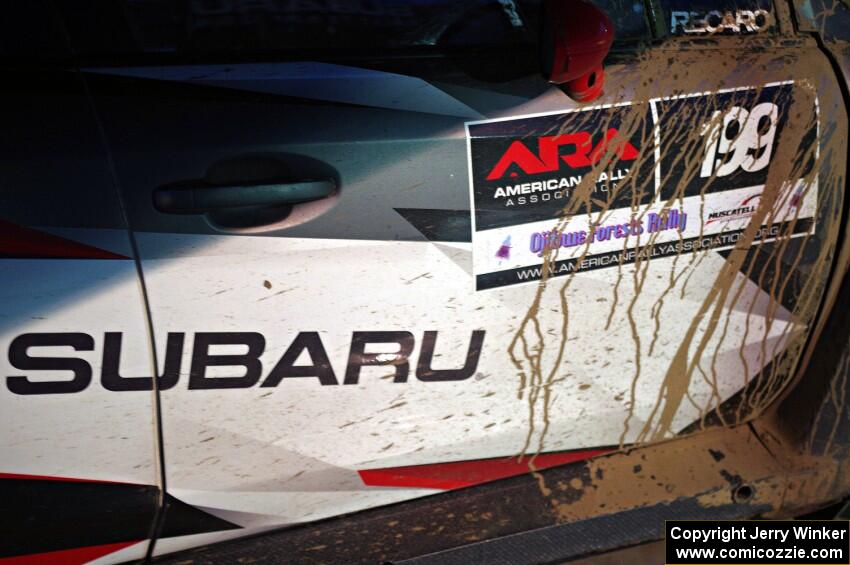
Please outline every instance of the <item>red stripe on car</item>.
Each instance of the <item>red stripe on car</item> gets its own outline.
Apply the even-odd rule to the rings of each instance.
[[[441,463],[385,468],[362,470],[358,472],[364,484],[370,486],[421,488],[449,490],[471,486],[530,472],[532,468],[529,464],[532,457],[526,456],[520,459],[512,457]],[[534,469],[539,470],[580,461],[611,452],[611,448],[537,454],[533,462]]]
[[[138,543],[143,540],[132,541],[54,551],[12,557],[0,558],[0,565],[79,565],[99,558]]]
[[[0,257],[29,258],[60,258],[83,259],[130,259],[128,257],[61,237],[8,222],[0,219]]]

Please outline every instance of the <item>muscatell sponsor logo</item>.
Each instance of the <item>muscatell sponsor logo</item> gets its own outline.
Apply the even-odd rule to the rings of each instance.
[[[750,217],[754,215],[758,207],[761,193],[747,196],[738,207],[719,210],[710,212],[705,223],[707,225],[720,221],[729,221],[742,219]]]
[[[286,379],[314,379],[318,385],[359,385],[362,367],[387,366],[393,372],[393,383],[407,383],[412,371],[417,380],[425,382],[463,381],[474,375],[480,359],[485,333],[484,329],[471,332],[464,361],[457,350],[460,368],[432,369],[439,331],[424,331],[420,342],[418,359],[412,359],[417,338],[409,331],[356,331],[352,333],[348,357],[337,362],[345,369],[340,382],[318,332],[299,332],[286,350],[273,366],[265,368],[260,358],[266,349],[266,337],[257,332],[197,332],[193,337],[187,389],[192,390],[215,389],[237,389],[255,387],[277,387]],[[96,350],[95,337],[86,333],[29,333],[17,336],[8,347],[8,358],[10,365],[24,374],[5,376],[7,390],[17,395],[34,395],[76,393],[85,390],[93,380],[93,366],[82,356],[59,357],[39,354],[39,348],[64,347],[81,353]],[[103,336],[100,382],[104,389],[112,391],[151,391],[153,382],[150,376],[129,376],[120,374],[120,367],[123,333],[107,331]],[[166,339],[163,371],[156,377],[158,390],[164,391],[176,387],[184,372],[183,353],[187,335],[181,332],[169,332]],[[240,346],[248,351],[240,354],[222,354],[210,350],[221,346]],[[232,368],[233,376],[212,376],[208,368]],[[380,344],[389,345],[396,351],[392,353],[368,353]],[[70,380],[64,373],[59,380],[50,376],[58,371],[72,373]]]

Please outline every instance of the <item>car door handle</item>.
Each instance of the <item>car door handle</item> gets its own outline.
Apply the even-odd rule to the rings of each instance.
[[[154,207],[160,212],[174,214],[201,214],[211,211],[232,208],[276,206],[306,202],[327,197],[336,191],[336,183],[331,179],[323,179],[289,183],[273,183],[253,185],[206,186],[200,187],[160,187],[153,192]]]

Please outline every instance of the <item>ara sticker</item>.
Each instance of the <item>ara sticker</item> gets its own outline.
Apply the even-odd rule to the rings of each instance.
[[[709,249],[722,249],[734,246],[756,213],[779,139],[789,122],[789,109],[796,103],[805,103],[808,109],[800,147],[815,151],[798,151],[790,174],[755,240],[764,241],[813,232],[818,183],[810,178],[817,150],[817,104],[812,95],[812,102],[797,100],[793,82],[650,100],[648,104],[625,104],[466,123],[467,132],[473,233],[473,267],[477,291],[535,281],[542,278],[543,256],[550,252],[552,260],[547,263],[550,277],[634,262],[640,252],[650,259]],[[579,202],[576,191],[581,183],[584,195]]]

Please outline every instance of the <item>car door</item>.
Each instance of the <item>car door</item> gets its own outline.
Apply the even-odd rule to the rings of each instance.
[[[4,134],[0,143],[0,339],[2,345],[0,415],[0,561],[19,563],[81,563],[96,559],[109,563],[142,558],[147,551],[162,493],[156,443],[157,429],[149,375],[150,362],[146,315],[131,241],[100,131],[80,76],[74,71],[60,23],[45,1],[3,6],[0,54],[5,79],[0,114]]]
[[[790,379],[828,276],[844,182],[844,108],[834,75],[814,43],[793,35],[786,7],[762,2],[730,9],[708,3],[602,2],[618,29],[600,105],[581,105],[546,80],[537,54],[549,14],[539,2],[191,2],[184,5],[135,1],[94,12],[85,3],[64,4],[65,19],[107,135],[147,285],[158,366],[168,491],[174,498],[242,529],[190,537],[165,536],[156,547],[163,552],[277,526],[299,523],[467,486],[746,419],[770,404]]]

